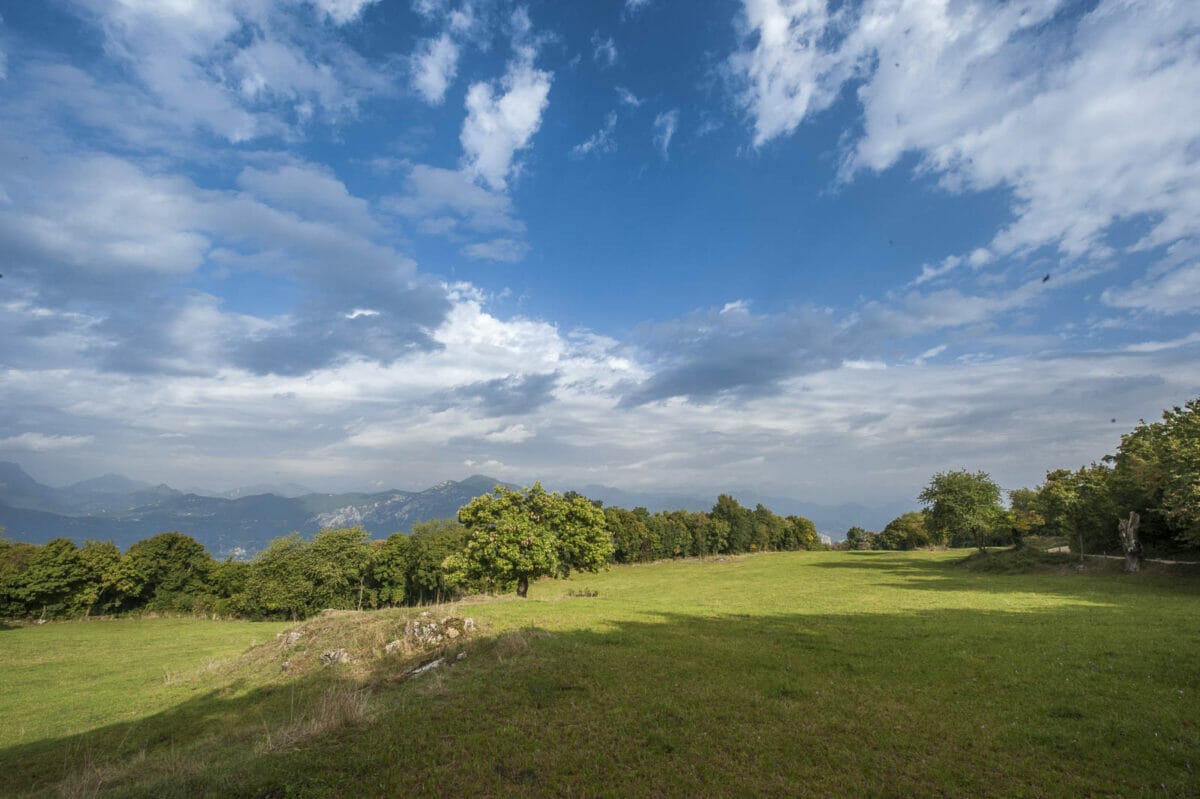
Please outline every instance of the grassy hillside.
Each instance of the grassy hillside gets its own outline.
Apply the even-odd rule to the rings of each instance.
[[[155,796],[639,795],[1190,796],[1200,793],[1200,586],[1194,578],[1076,574],[1068,567],[1020,576],[971,571],[952,553],[800,553],[624,567],[564,582],[537,582],[524,602],[507,597],[432,609],[432,616],[471,616],[481,628],[447,647],[448,665],[414,677],[405,673],[440,652],[383,650],[417,611],[330,614],[303,624],[301,640],[290,648],[274,638],[279,626],[172,621],[64,624],[0,631],[0,718],[41,706],[58,708],[38,721],[0,727],[0,794]],[[124,669],[93,668],[91,652],[118,651]],[[317,655],[340,646],[354,661],[322,668]],[[164,640],[186,641],[187,658],[158,651]],[[61,651],[31,673],[30,656]],[[113,692],[127,694],[131,709],[119,713]],[[269,642],[229,658],[252,638]]]

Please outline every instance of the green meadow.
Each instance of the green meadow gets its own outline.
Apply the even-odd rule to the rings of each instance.
[[[436,650],[384,651],[422,609],[328,613],[298,625],[171,619],[72,622],[0,630],[0,795],[9,796],[727,796],[1200,796],[1200,580],[1155,569],[1129,577],[1099,564],[1080,574],[1067,559],[1031,559],[1026,573],[963,566],[963,552],[794,552],[617,567],[602,573],[534,583],[526,601],[507,596],[425,608],[431,617],[472,617],[478,629]],[[320,652],[345,648],[352,662],[322,667]],[[440,654],[445,664],[416,676],[408,672]],[[275,635],[286,629],[303,633],[292,647]]]

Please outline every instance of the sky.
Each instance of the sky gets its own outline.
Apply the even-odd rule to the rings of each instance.
[[[478,472],[511,482],[705,494],[746,489],[813,502],[911,503],[935,471],[986,470],[1004,488],[1037,485],[1049,469],[1079,467],[1115,450],[1124,431],[1200,394],[1200,2],[1162,0],[611,0],[582,3],[452,0],[0,0],[0,455],[54,485],[113,471],[146,481],[217,488],[292,480],[319,490],[419,488]]]

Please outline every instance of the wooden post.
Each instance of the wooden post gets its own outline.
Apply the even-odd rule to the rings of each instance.
[[[1140,517],[1137,512],[1131,511],[1128,520],[1119,520],[1119,531],[1126,558],[1124,571],[1128,573],[1139,572],[1143,553],[1138,534],[1138,528],[1140,524]]]

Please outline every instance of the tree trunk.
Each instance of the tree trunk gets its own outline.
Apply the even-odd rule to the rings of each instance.
[[[1119,520],[1119,531],[1125,555],[1125,561],[1124,572],[1131,573],[1140,571],[1143,553],[1142,547],[1138,535],[1138,528],[1140,524],[1140,517],[1138,513],[1131,511],[1128,520]]]
[[[527,596],[529,581],[527,576],[523,575],[518,578],[517,589],[517,595],[521,598],[526,598]]]
[[[979,552],[986,555],[988,552],[986,545],[986,538],[982,528],[975,527],[973,531],[975,539]]]

